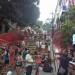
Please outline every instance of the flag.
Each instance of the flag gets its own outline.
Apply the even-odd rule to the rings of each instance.
[[[68,10],[69,6],[69,1],[67,0],[61,0],[61,6],[62,12],[66,12]]]

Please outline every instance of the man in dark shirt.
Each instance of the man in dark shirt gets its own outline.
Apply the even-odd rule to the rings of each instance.
[[[65,71],[63,74],[64,75],[69,75],[67,74],[68,72],[68,66],[70,59],[67,54],[68,53],[63,53],[65,54],[62,54],[60,58],[60,62],[59,69],[62,67]]]

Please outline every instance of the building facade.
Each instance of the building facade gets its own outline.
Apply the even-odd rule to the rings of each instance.
[[[57,29],[59,26],[59,24],[58,24],[62,14],[68,11],[69,5],[70,5],[69,2],[70,4],[69,0],[58,0],[55,12],[54,20],[54,24]]]
[[[75,0],[69,0],[69,5],[71,6],[75,5]]]

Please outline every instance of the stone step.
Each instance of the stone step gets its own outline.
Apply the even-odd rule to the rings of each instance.
[[[35,43],[31,42],[30,42],[27,44],[34,45],[37,43],[33,42]]]
[[[26,44],[29,46],[37,46],[34,44]]]
[[[34,43],[35,44],[32,43],[28,43],[28,45],[37,45]]]
[[[27,46],[30,48],[36,48],[36,46]]]

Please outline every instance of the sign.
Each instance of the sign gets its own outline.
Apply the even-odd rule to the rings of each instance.
[[[73,38],[72,42],[73,40],[73,46],[75,43],[75,34],[73,34],[72,38]]]

